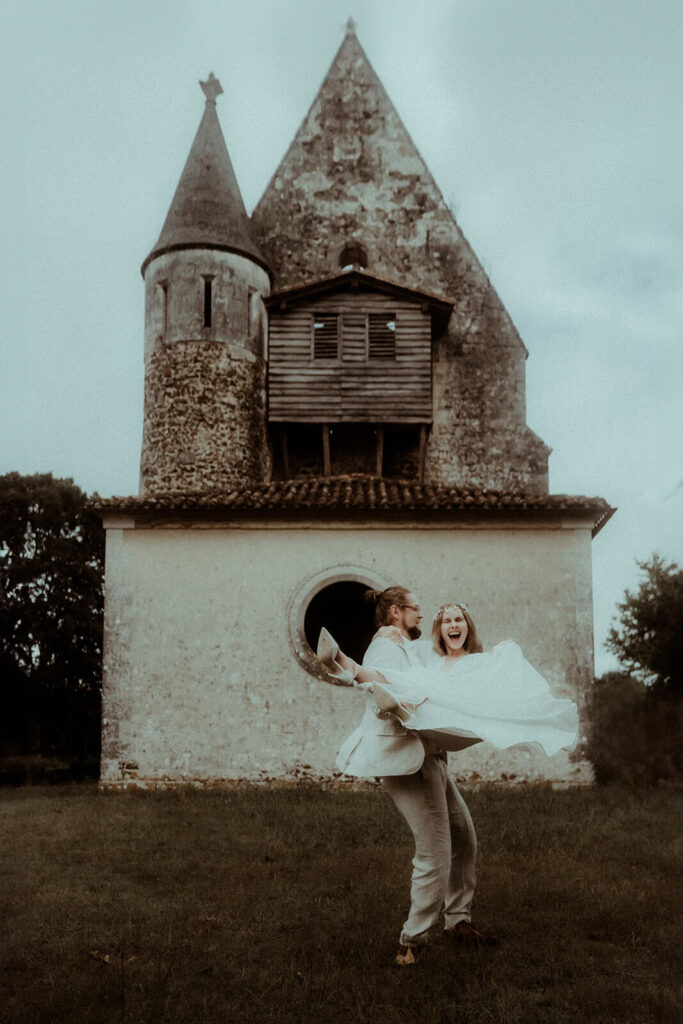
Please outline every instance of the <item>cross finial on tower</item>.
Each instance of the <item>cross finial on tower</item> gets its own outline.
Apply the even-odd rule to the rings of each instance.
[[[207,81],[199,83],[206,97],[206,102],[215,105],[217,96],[223,92],[220,82],[214,75],[213,73],[210,73]]]
[[[346,26],[346,35],[356,35],[357,22],[355,21],[353,17],[349,17]]]

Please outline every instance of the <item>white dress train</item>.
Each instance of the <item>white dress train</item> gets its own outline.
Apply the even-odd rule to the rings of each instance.
[[[390,684],[391,693],[401,700],[418,706],[404,722],[405,726],[448,750],[459,750],[479,741],[487,741],[500,748],[522,745],[539,744],[548,756],[575,746],[578,734],[578,715],[576,705],[571,700],[554,698],[544,678],[526,661],[517,643],[503,642],[490,653],[471,654],[457,658],[435,658],[423,669],[399,670],[377,666]]]

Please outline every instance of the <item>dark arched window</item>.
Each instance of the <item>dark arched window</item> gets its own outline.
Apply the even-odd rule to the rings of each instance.
[[[368,263],[368,259],[367,250],[358,242],[353,241],[345,245],[340,254],[339,259],[339,264],[340,268],[345,269],[353,268],[362,270],[366,268]]]

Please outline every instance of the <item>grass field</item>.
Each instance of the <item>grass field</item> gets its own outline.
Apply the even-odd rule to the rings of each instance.
[[[554,791],[547,787],[485,788],[466,793],[481,844],[475,920],[501,937],[498,949],[454,952],[435,943],[416,968],[393,967],[397,936],[408,905],[411,841],[405,825],[381,789],[351,792],[309,788],[103,794],[91,786],[6,790],[2,796],[2,1024],[172,1024],[265,1022],[367,1022],[371,1024],[460,1024],[679,1024],[683,1019],[679,890],[675,875],[680,862],[680,794],[662,790],[632,792],[616,789]]]

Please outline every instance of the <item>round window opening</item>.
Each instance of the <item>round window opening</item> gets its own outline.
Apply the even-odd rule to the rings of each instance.
[[[353,581],[337,581],[318,591],[313,597],[307,607],[304,616],[304,631],[305,637],[312,651],[316,650],[320,628],[327,628],[344,652],[360,663],[375,631],[374,618],[374,605],[366,601],[364,596],[369,584]]]

